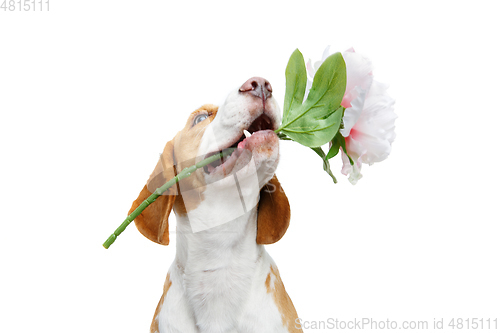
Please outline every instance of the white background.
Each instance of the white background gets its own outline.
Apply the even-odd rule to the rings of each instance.
[[[351,47],[373,60],[375,79],[390,84],[389,94],[396,99],[397,137],[388,160],[363,169],[364,178],[354,187],[341,174],[337,158],[332,167],[340,182],[334,186],[314,152],[289,141],[281,145],[282,160],[277,173],[292,206],[292,222],[283,240],[267,248],[275,261],[300,317],[306,320],[370,318],[377,320],[424,320],[460,318],[500,318],[498,127],[500,110],[498,102],[499,75],[498,14],[494,1],[414,2],[309,1],[280,3],[251,1],[237,2],[98,1],[50,1],[50,12],[0,12],[1,211],[0,252],[0,332],[147,332],[175,249],[175,219],[171,217],[171,246],[163,247],[144,239],[132,225],[108,251],[100,246],[112,231],[119,225],[153,169],[165,143],[181,129],[189,113],[204,103],[221,103],[229,90],[237,87],[251,76],[263,76],[272,83],[277,100],[282,104],[285,84],[284,72],[290,54],[298,47],[307,58],[319,59],[325,46],[330,45],[339,52]]]

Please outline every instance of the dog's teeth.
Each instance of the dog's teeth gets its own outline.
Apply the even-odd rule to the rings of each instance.
[[[250,137],[251,135],[251,133],[249,131],[245,130],[243,130],[243,132],[246,138]]]

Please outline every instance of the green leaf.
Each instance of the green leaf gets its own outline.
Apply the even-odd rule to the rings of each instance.
[[[285,101],[285,108],[282,125],[279,130],[295,141],[309,147],[318,147],[332,140],[339,129],[343,113],[343,109],[340,105],[346,88],[346,72],[345,63],[340,53],[335,53],[326,59],[318,70],[313,81],[312,87],[306,100],[303,104],[298,104],[298,99],[304,95],[300,93],[302,76],[299,74],[295,76],[296,81],[288,81],[288,74],[287,77],[287,87]],[[302,55],[294,57],[294,65],[294,67],[289,68],[304,68],[304,76],[305,72]],[[300,58],[301,62],[301,67],[295,63]]]
[[[283,117],[286,118],[290,110],[301,106],[303,101],[307,82],[307,74],[302,53],[297,48],[291,55],[285,72],[286,78],[286,85],[285,98],[283,112]]]
[[[334,182],[335,183],[337,183],[337,181],[335,177],[331,171],[330,164],[324,152],[321,147],[317,147],[313,148],[310,148],[314,151],[322,158],[323,162],[323,168],[330,176]]]
[[[343,140],[345,146],[345,140],[343,136],[342,136],[340,132],[339,131],[331,141],[331,145],[329,150],[326,156],[327,159],[330,159],[336,156],[338,153],[340,149],[341,145],[341,141]]]

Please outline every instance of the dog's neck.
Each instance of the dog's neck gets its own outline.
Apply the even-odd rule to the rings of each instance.
[[[239,315],[243,312],[243,308],[251,295],[252,283],[256,273],[261,270],[265,253],[264,246],[256,244],[257,206],[231,221],[212,228],[194,233],[191,229],[191,224],[198,221],[190,221],[188,214],[177,218],[176,257],[174,265],[179,277],[187,300],[195,315],[197,324],[201,327],[216,327],[218,332],[230,332],[232,327],[237,327]],[[216,214],[218,209],[213,208],[211,214]]]
[[[262,249],[256,242],[257,207],[254,207],[244,214],[230,221],[208,229],[196,232],[192,231],[192,224],[207,225],[204,221],[195,221],[190,215],[177,216],[176,256],[176,263],[184,272],[211,271],[221,269],[234,267],[236,265],[253,266],[252,262],[256,262]],[[219,209],[212,209],[212,212],[207,214],[213,214]],[[208,220],[212,218],[210,215],[206,215]],[[244,268],[242,272],[247,271]]]
[[[259,254],[259,247],[256,242],[257,228],[257,207],[260,189],[256,179],[249,177],[236,181],[230,186],[233,177],[229,177],[218,184],[210,184],[202,194],[203,200],[199,201],[189,210],[187,214],[177,214],[177,240],[176,263],[187,271],[193,272],[199,270],[215,270],[236,265],[251,265],[251,262],[256,260]]]

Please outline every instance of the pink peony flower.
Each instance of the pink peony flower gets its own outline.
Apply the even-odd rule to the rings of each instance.
[[[387,86],[373,79],[371,61],[357,53],[356,54],[352,48],[342,53],[346,66],[347,80],[346,91],[341,104],[345,109],[343,120],[343,128],[339,132],[345,137],[347,153],[341,150],[343,164],[342,173],[349,176],[349,181],[354,185],[362,176],[360,172],[362,163],[371,164],[382,161],[387,158],[391,150],[391,145],[395,137],[394,124],[397,117],[394,112],[394,100],[386,94]],[[323,53],[322,60],[312,65],[310,59],[307,64],[308,82],[306,90],[306,96],[312,84],[312,80],[316,71],[324,60],[330,55],[328,46]],[[346,153],[353,159],[355,165],[351,165]]]

